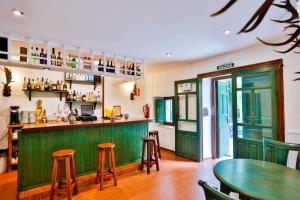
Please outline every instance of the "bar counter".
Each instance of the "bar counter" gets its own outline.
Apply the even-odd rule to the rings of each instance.
[[[148,134],[148,123],[152,120],[144,119],[129,119],[127,120],[116,120],[112,122],[109,120],[100,120],[92,122],[76,122],[76,124],[61,122],[42,124],[27,125],[22,128],[19,137],[19,143],[18,192],[19,192],[45,185],[50,183],[53,164],[52,152],[62,149],[75,149],[75,164],[77,176],[87,175],[96,172],[97,160],[97,145],[101,143],[110,142],[115,143],[115,155],[117,167],[123,166],[127,164],[139,162],[141,158],[142,150],[142,138]]]

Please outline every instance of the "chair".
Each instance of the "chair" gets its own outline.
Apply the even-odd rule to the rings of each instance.
[[[220,192],[214,188],[210,186],[205,182],[201,180],[199,180],[198,183],[203,188],[205,195],[206,200],[235,200],[229,196],[225,194]]]
[[[72,196],[71,192],[72,188],[73,185],[74,194],[78,194],[78,188],[76,178],[76,176],[74,158],[75,150],[71,149],[65,149],[54,152],[52,155],[54,159],[54,162],[52,174],[51,188],[50,195],[50,200],[53,200],[54,198],[55,193],[56,189],[56,179],[58,174],[58,185],[57,189],[60,189],[56,192],[66,192],[68,200],[72,200]],[[63,162],[65,162],[66,176],[66,180],[64,183],[62,180]]]
[[[264,161],[272,162],[275,163],[286,166],[287,164],[288,157],[289,153],[289,151],[297,151],[298,153],[297,158],[296,165],[295,169],[300,170],[300,144],[294,144],[281,142],[266,138],[263,138],[263,157]]]
[[[150,166],[151,168],[154,163],[156,166],[157,171],[159,171],[159,167],[158,154],[157,150],[156,141],[154,137],[150,136],[148,137],[143,138],[143,146],[142,153],[141,166],[141,170],[143,170],[145,163],[147,166],[147,174],[150,174]],[[145,156],[144,156],[146,149],[147,151],[147,159],[145,162]],[[154,160],[153,157],[153,153],[154,155]]]
[[[98,148],[98,155],[97,174],[97,183],[99,179],[100,181],[100,190],[102,191],[104,188],[104,177],[107,176],[112,176],[114,181],[114,186],[117,186],[117,179],[115,165],[115,161],[114,150],[115,144],[113,143],[102,143],[97,146]],[[104,170],[105,160],[105,152],[108,152],[108,170]]]

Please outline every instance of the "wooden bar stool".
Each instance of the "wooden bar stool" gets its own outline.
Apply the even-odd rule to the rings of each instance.
[[[104,143],[98,145],[98,156],[97,175],[97,183],[99,179],[100,181],[100,190],[103,190],[104,177],[107,175],[112,176],[114,180],[114,185],[117,186],[117,178],[115,172],[115,161],[114,150],[115,144],[111,143]],[[108,170],[104,170],[105,160],[105,154],[106,150],[108,153]]]
[[[75,150],[71,149],[67,149],[63,150],[60,150],[53,153],[52,155],[54,158],[54,162],[52,174],[52,178],[50,195],[50,199],[53,200],[54,198],[55,192],[56,186],[55,188],[56,182],[56,178],[58,174],[58,188],[60,188],[62,192],[67,192],[67,196],[69,200],[72,199],[71,188],[72,190],[72,186],[74,190],[74,194],[78,194],[78,188],[76,180],[76,174],[75,169],[74,158]],[[66,182],[63,182],[62,179],[63,162],[65,162],[66,178]]]
[[[142,155],[141,166],[141,170],[143,170],[145,163],[147,166],[147,174],[150,174],[150,166],[151,168],[153,164],[156,164],[156,168],[158,172],[159,171],[159,167],[158,156],[156,142],[155,138],[151,136],[143,138],[143,146]],[[144,157],[144,156],[146,148],[147,148],[147,159],[145,162]],[[153,159],[152,155],[154,154],[155,159]]]
[[[160,145],[159,138],[159,132],[155,130],[151,130],[153,131],[149,131],[149,136],[153,136],[156,140],[157,141],[157,145],[159,157],[160,159],[161,157]]]

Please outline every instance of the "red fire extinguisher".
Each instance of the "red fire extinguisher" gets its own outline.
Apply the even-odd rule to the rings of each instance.
[[[147,104],[143,106],[143,110],[144,116],[145,118],[149,118],[150,109],[148,104]]]

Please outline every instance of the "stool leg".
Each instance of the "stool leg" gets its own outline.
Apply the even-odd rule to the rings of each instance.
[[[98,184],[100,180],[100,176],[101,166],[101,153],[99,149],[98,151],[98,159],[97,168],[96,183]]]
[[[141,166],[141,170],[143,170],[144,166],[144,161],[145,163],[144,159],[145,149],[145,144],[146,146],[145,142],[143,142],[142,155]]]
[[[61,189],[62,183],[62,175],[63,161],[62,160],[58,160],[58,173],[57,171],[58,179],[58,185]]]
[[[151,156],[151,142],[147,142],[147,174],[150,174],[150,170]]]
[[[74,185],[75,183],[74,188],[74,194],[78,194],[78,189],[76,177],[76,173],[75,166],[74,158],[72,155],[71,160],[71,173],[73,181]]]
[[[114,149],[112,149],[110,150],[111,156],[111,160],[112,170],[114,182],[114,185],[117,186],[117,178],[115,170],[115,162]]]
[[[155,140],[153,143],[154,147],[154,154],[155,158],[156,166],[157,171],[159,171],[159,164],[158,159],[158,155],[157,148]]]
[[[54,160],[54,162],[52,174],[51,190],[50,193],[50,200],[53,200],[54,199],[55,189],[56,180],[57,174],[58,162],[56,157]]]
[[[104,181],[104,172],[105,158],[105,152],[101,150],[100,153],[101,161],[101,165],[100,180],[100,189],[102,192],[104,185],[103,187]]]
[[[65,162],[66,174],[67,188],[67,192],[68,200],[71,200],[72,199],[71,188],[71,184],[70,169],[70,162],[69,158],[65,158]]]
[[[159,135],[156,135],[157,145],[159,157],[160,159],[161,157],[160,144],[159,139]]]

